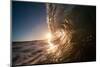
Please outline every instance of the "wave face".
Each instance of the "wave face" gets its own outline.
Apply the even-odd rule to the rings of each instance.
[[[72,34],[74,31],[73,27],[70,21],[67,16],[70,12],[70,10],[71,12],[74,6],[69,6],[54,4],[47,4],[47,20],[49,31],[50,31],[52,36],[51,43],[55,46],[57,46],[53,49],[55,50],[56,50],[56,51],[52,53],[51,51],[50,56],[52,57],[49,57],[53,59],[50,61],[54,62],[58,62],[63,60],[65,58],[63,58],[65,54],[67,54],[66,57],[67,58],[69,58],[72,52],[73,48],[71,41],[72,37]],[[69,59],[68,60],[69,62]]]
[[[90,60],[95,60],[95,36],[96,38],[95,33],[95,19],[92,18],[95,13],[95,11],[93,12],[91,12],[91,10],[95,10],[95,7],[91,8],[91,6],[89,9],[85,6],[70,5],[60,4],[53,4],[49,3],[48,5],[47,3],[47,21],[49,30],[52,36],[51,40],[49,41],[56,47],[54,48],[55,52],[51,52],[49,56],[50,56],[52,62],[66,62],[81,61]],[[90,42],[92,42],[94,43],[90,46]],[[86,14],[91,14],[91,19],[89,15]],[[88,51],[87,47],[88,48],[90,48],[90,51]],[[91,56],[88,54],[86,53],[91,53]],[[91,51],[93,51],[93,53],[89,52]],[[91,48],[91,46],[92,46],[94,47]],[[91,57],[91,59],[89,58]],[[88,38],[90,39],[87,39]],[[92,49],[94,50],[91,50]],[[88,59],[85,59],[86,58]]]

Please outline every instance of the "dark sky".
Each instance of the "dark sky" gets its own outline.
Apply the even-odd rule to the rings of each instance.
[[[45,37],[45,35],[48,31],[46,20],[46,7],[44,3],[27,2],[23,2],[13,1],[12,4],[12,40],[15,41],[24,41],[37,40],[44,39]]]

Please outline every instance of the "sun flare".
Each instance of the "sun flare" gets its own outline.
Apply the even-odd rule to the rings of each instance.
[[[46,38],[49,39],[51,39],[52,36],[50,32],[46,34]]]

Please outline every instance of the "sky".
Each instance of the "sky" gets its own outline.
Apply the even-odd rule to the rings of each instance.
[[[12,40],[15,41],[23,41],[38,40],[45,39],[45,35],[48,31],[48,29],[46,21],[46,7],[44,3],[27,2],[23,2],[13,1],[12,4]]]

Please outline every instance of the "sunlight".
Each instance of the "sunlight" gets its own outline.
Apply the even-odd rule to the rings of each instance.
[[[52,36],[50,32],[48,33],[47,33],[46,37],[47,39],[51,39]]]

